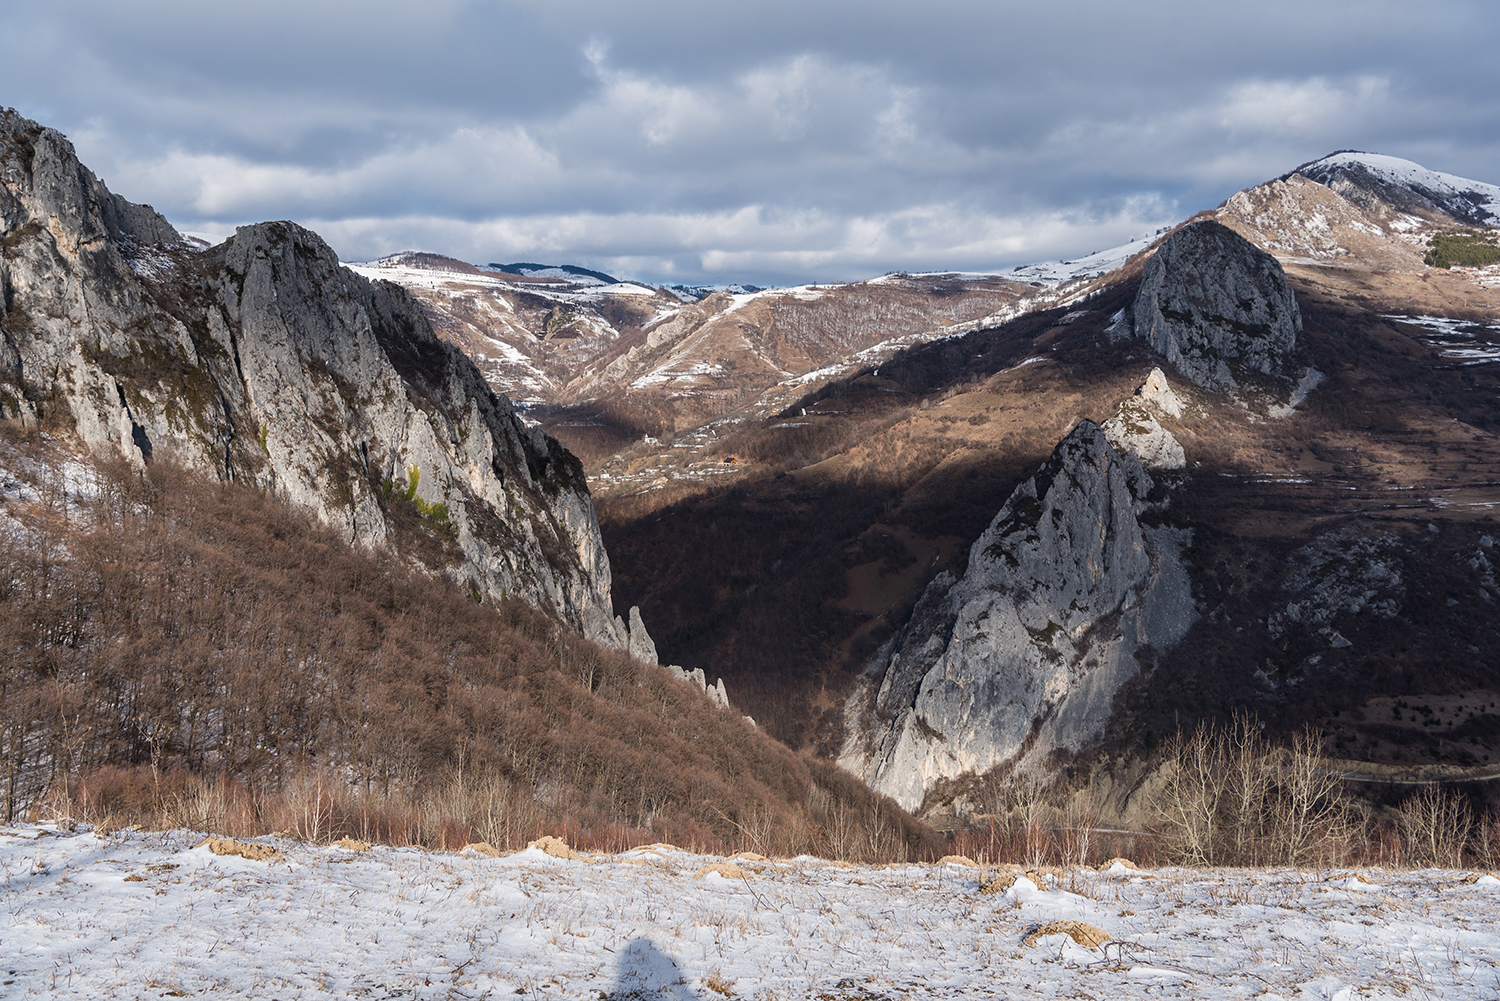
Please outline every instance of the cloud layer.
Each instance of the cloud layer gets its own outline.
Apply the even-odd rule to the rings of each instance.
[[[1338,148],[1374,149],[1482,180],[1500,181],[1500,72],[1490,50],[1500,31],[1500,9],[1488,0],[1415,4],[1380,1],[1219,5],[1180,2],[1028,4],[985,2],[725,5],[597,2],[266,3],[240,9],[166,0],[136,6],[67,0],[13,15],[0,43],[0,100],[70,135],[84,160],[124,196],[153,204],[183,229],[220,237],[246,221],[291,217],[322,232],[346,260],[417,248],[482,262],[532,258],[586,264],[649,280],[789,282],[863,277],[889,270],[991,270],[1097,250],[1216,204],[1229,194]]]

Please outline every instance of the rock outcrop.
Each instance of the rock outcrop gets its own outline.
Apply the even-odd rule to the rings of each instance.
[[[1180,470],[1186,466],[1185,454],[1181,445],[1171,433],[1161,425],[1152,410],[1157,410],[1169,417],[1180,418],[1183,412],[1181,400],[1171,389],[1160,369],[1156,367],[1136,394],[1122,403],[1117,414],[1101,425],[1105,435],[1119,452],[1132,452],[1147,470]]]
[[[617,618],[617,632],[627,638],[627,650],[632,656],[650,663],[658,663],[657,649],[653,640],[646,629],[638,607],[631,606],[628,623]]]
[[[707,685],[705,672],[699,667],[689,671],[677,665],[664,665],[665,669],[674,677],[680,680],[685,680],[690,682],[708,697],[710,701],[724,708],[728,708],[730,703],[722,677],[712,686]]]
[[[1190,532],[1142,519],[1161,512],[1165,498],[1133,452],[1117,450],[1099,426],[1085,420],[1067,436],[1033,478],[1019,486],[971,549],[965,575],[941,574],[928,586],[905,627],[877,653],[846,709],[850,727],[840,763],[909,809],[916,809],[937,784],[1027,760],[1039,761],[1055,749],[1079,749],[1101,734],[1120,686],[1136,674],[1150,649],[1163,650],[1177,643],[1197,616],[1180,554]]]
[[[226,243],[201,253],[185,244],[160,214],[120,199],[80,163],[65,137],[8,111],[0,114],[0,409],[11,419],[70,418],[82,440],[98,454],[120,452],[138,464],[165,456],[213,475],[275,490],[358,543],[395,548],[489,597],[515,596],[548,609],[588,636],[626,649],[631,638],[611,612],[609,566],[580,463],[552,438],[525,426],[460,351],[436,337],[418,305],[395,284],[369,281],[345,269],[317,235],[286,221],[242,227]]]
[[[1202,220],[1183,227],[1167,239],[1145,266],[1141,287],[1130,310],[1134,333],[1170,361],[1187,380],[1211,390],[1233,390],[1246,378],[1282,380],[1293,378],[1292,365],[1302,324],[1301,314],[1279,261],[1220,223]]]

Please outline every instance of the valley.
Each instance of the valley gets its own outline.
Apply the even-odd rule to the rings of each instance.
[[[1162,424],[1185,449],[1188,467],[1173,490],[1171,518],[1194,532],[1188,559],[1200,621],[1123,695],[1095,763],[1140,753],[1144,734],[1247,705],[1286,735],[1315,720],[1341,758],[1353,745],[1388,761],[1480,763],[1500,746],[1327,729],[1379,700],[1488,685],[1495,672],[1486,549],[1500,497],[1500,374],[1489,372],[1500,337],[1500,269],[1428,267],[1422,257],[1434,235],[1472,219],[1449,198],[1459,188],[1430,172],[1398,189],[1361,167],[1361,155],[1342,154],[1235,196],[1208,214],[1278,257],[1302,312],[1301,358],[1317,376],[1295,390],[1295,407],[1252,393],[1200,391],[1164,369],[1187,408]],[[1161,235],[1109,255],[1103,273],[1033,270],[1025,284],[998,275],[985,282],[896,277],[814,291],[826,311],[858,316],[870,308],[871,288],[895,282],[934,299],[956,296],[987,316],[920,329],[897,327],[867,346],[846,339],[811,371],[726,392],[724,370],[705,355],[694,374],[610,389],[594,382],[595,402],[540,406],[528,412],[584,458],[621,593],[657,623],[662,656],[720,675],[741,706],[782,740],[833,755],[846,738],[846,702],[876,649],[901,629],[932,579],[965,570],[969,543],[1078,419],[1105,421],[1157,365],[1152,352],[1108,332],[1136,294],[1142,265]],[[1298,583],[1297,567],[1336,538],[1385,556],[1396,582],[1388,593],[1333,600],[1324,581]],[[766,322],[754,303],[766,299],[774,332],[788,308],[771,289],[733,307],[742,330]],[[1333,605],[1313,628],[1286,619],[1302,594]],[[630,407],[656,422],[621,431],[617,419]],[[692,398],[713,397],[717,413],[695,425],[705,406]]]
[[[226,566],[255,563],[193,512],[251,510],[256,489],[364,552],[431,581],[430,608],[467,594],[480,617],[456,632],[430,631],[398,661],[449,663],[404,712],[449,736],[362,750],[267,723],[267,741],[299,748],[290,760],[255,759],[255,797],[302,769],[329,775],[366,755],[363,784],[404,796],[414,776],[501,767],[508,811],[570,759],[568,784],[502,839],[511,848],[547,816],[589,816],[587,830],[697,830],[723,844],[755,817],[784,815],[785,850],[830,851],[830,817],[863,831],[896,830],[911,853],[1010,816],[1019,787],[1045,782],[1053,811],[1086,808],[1140,833],[1162,820],[1145,805],[1166,767],[1157,748],[1186,731],[1253,715],[1271,746],[1308,738],[1339,775],[1442,776],[1483,814],[1495,805],[1487,771],[1500,761],[1499,716],[1484,698],[1498,675],[1494,546],[1500,534],[1500,264],[1484,263],[1500,190],[1373,154],[1336,153],[1113,250],[1001,274],[929,273],[787,288],[653,286],[582,268],[531,263],[475,265],[425,251],[342,265],[315,234],[287,222],[244,227],[217,248],[188,245],[152,210],[123,201],[77,163],[65,138],[7,113],[7,195],[21,224],[5,244],[8,515],[20,589],[8,600],[16,636],[46,637],[43,565],[25,554],[43,524],[80,555],[162,520],[178,552],[210,551]],[[190,783],[241,753],[225,702],[144,728],[109,720],[108,701],[157,698],[139,679],[176,671],[207,695],[226,675],[221,655],[168,644],[158,657],[121,662],[118,681],[77,683],[66,697],[104,740],[86,754],[26,705],[9,724],[10,816],[60,789],[77,810],[134,787],[123,777],[93,794],[50,784],[56,770],[171,765]],[[623,721],[646,708],[628,689],[634,663],[649,671],[633,684],[685,696],[637,734],[722,733],[756,774],[799,776],[732,806],[736,755],[694,764],[713,794],[637,787],[601,764],[584,721],[602,698]],[[351,632],[294,662],[353,687],[336,712],[389,711],[357,665],[411,647],[392,597],[370,597],[373,633]],[[107,650],[108,606],[77,597],[68,650],[16,662],[17,692],[64,664],[80,675]],[[523,731],[558,704],[531,676],[566,691],[579,743]],[[1398,801],[1372,786],[1350,800],[1363,825],[1389,824]],[[529,650],[516,674],[450,666],[508,645]],[[86,487],[49,493],[65,469],[113,455]],[[451,718],[450,700],[472,688],[507,706]],[[77,562],[69,595],[104,588],[94,563]],[[118,496],[134,510],[79,520]],[[454,832],[476,823],[468,805],[453,814]],[[344,623],[337,601],[312,615]],[[274,586],[255,602],[288,601]]]

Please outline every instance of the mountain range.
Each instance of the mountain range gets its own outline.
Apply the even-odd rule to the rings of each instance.
[[[1500,503],[1500,189],[1373,153],[1336,152],[1118,249],[1000,274],[892,274],[862,282],[783,289],[654,287],[571,265],[469,264],[425,251],[345,265],[318,236],[289,222],[248,225],[218,247],[192,246],[161,215],[109,192],[58,134],[7,111],[0,122],[0,211],[4,233],[0,406],[6,419],[76,440],[80,455],[118,456],[137,471],[163,462],[280,497],[351,543],[416,568],[497,606],[519,598],[584,637],[689,679],[825,769],[830,759],[913,813],[949,826],[995,810],[1003,785],[1022,772],[1097,792],[1121,818],[1136,812],[1159,738],[1185,724],[1252,711],[1275,736],[1312,726],[1325,756],[1347,770],[1441,768],[1472,778],[1500,759],[1495,505]]]

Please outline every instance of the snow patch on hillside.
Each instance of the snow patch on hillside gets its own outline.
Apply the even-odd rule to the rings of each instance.
[[[1450,359],[1460,366],[1467,366],[1500,362],[1500,325],[1488,325],[1466,320],[1427,316],[1409,316],[1395,314],[1384,317],[1406,324],[1417,326],[1429,332],[1422,339],[1436,349],[1443,358]]]
[[[1015,280],[1032,281],[1055,284],[1087,278],[1098,277],[1123,266],[1131,257],[1149,248],[1164,231],[1159,231],[1132,240],[1120,246],[1088,254],[1075,260],[1062,260],[1017,267],[1011,272],[1002,276]]]

